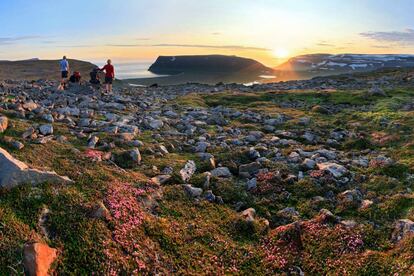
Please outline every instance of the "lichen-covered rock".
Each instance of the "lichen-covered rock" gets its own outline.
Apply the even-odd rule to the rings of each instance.
[[[189,181],[195,172],[196,170],[196,165],[194,161],[193,160],[189,160],[185,165],[180,171],[180,174],[182,181],[187,182]]]
[[[68,183],[72,182],[69,178],[62,176],[57,175],[55,172],[42,171],[35,169],[31,169],[24,163],[12,157],[8,152],[1,148],[0,149],[0,188],[12,188],[18,186],[22,184],[30,184],[34,185],[43,183],[47,182],[50,183]]]

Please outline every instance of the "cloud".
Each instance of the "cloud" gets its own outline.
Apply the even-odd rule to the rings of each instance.
[[[270,51],[270,49],[266,48],[237,45],[213,45],[191,44],[172,44],[164,43],[162,44],[154,44],[150,45],[136,44],[109,44],[106,46],[115,47],[171,47],[192,48],[205,48],[216,49],[237,50],[244,50],[265,51]]]
[[[370,47],[382,49],[387,49],[392,48],[390,46],[382,45],[373,45]]]
[[[324,47],[334,47],[335,45],[329,43],[321,42],[317,44],[317,46]]]
[[[221,35],[221,33],[219,32],[213,32],[210,34],[215,35]]]
[[[150,40],[150,38],[144,37],[139,37],[141,38],[137,38],[134,40],[141,41],[146,41]]]
[[[42,38],[42,36],[32,35],[34,36],[26,36],[8,37],[0,37],[0,45],[9,45],[14,44],[17,42],[26,40],[37,39]]]
[[[414,44],[414,29],[407,29],[403,31],[378,32],[366,32],[360,33],[361,36],[370,39],[377,41],[404,44]]]

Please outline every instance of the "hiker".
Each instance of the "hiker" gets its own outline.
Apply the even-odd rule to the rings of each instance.
[[[70,78],[69,81],[72,83],[76,83],[80,84],[81,79],[81,75],[80,72],[77,71],[76,70]]]
[[[106,92],[108,93],[112,93],[112,85],[115,75],[114,67],[110,59],[109,60],[108,58],[107,63],[100,71],[105,71],[105,76]]]
[[[67,87],[67,79],[69,75],[69,69],[70,71],[69,63],[67,60],[66,56],[63,56],[63,58],[60,62],[61,79],[61,87],[64,89],[68,88]]]
[[[99,68],[94,68],[90,73],[90,80],[89,82],[94,85],[100,85],[100,78],[98,74]]]

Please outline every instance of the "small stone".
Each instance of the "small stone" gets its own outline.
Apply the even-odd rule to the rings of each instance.
[[[249,208],[245,210],[241,213],[241,217],[247,222],[251,222],[250,223],[254,222],[256,214],[256,212],[254,208]]]
[[[50,114],[43,114],[41,118],[46,121],[50,123],[53,123],[54,121],[54,119],[52,115]]]
[[[91,212],[91,217],[99,219],[100,218],[104,218],[108,217],[110,213],[108,209],[107,209],[103,203],[104,202],[98,202],[94,207],[92,213]]]
[[[4,116],[0,116],[0,133],[3,133],[8,127],[8,122],[9,124],[8,118]]]
[[[313,107],[311,111],[316,113],[323,114],[328,114],[330,113],[328,109],[319,105],[317,105]]]
[[[245,173],[246,175],[250,175],[250,176],[255,174],[258,173],[261,167],[260,163],[256,162],[251,163],[242,165],[239,166],[239,174],[241,175]]]
[[[216,197],[211,190],[207,190],[209,191],[206,191],[204,195],[204,199],[205,199],[210,202],[215,202],[216,198]]]
[[[50,275],[49,272],[51,266],[55,260],[57,256],[57,250],[49,247],[47,244],[39,243],[29,243],[24,246],[23,258],[23,262],[25,270],[29,275],[44,276]]]
[[[228,178],[232,177],[232,173],[230,171],[227,167],[219,167],[211,171],[211,176],[215,177],[219,177]]]
[[[136,148],[132,149],[129,153],[129,154],[132,160],[133,161],[139,164],[141,163],[142,159],[141,154],[138,148]]]
[[[257,179],[255,178],[251,178],[253,179],[248,180],[246,184],[247,190],[251,190],[256,188],[257,186]]]
[[[162,185],[167,183],[172,177],[171,175],[160,175],[156,176],[152,178],[151,179],[152,182],[158,185]]]
[[[341,177],[349,171],[343,166],[335,163],[320,163],[322,164],[318,164],[319,171],[320,170],[325,171],[329,171],[335,178],[339,178]]]
[[[24,144],[18,141],[12,141],[11,144],[12,147],[18,150],[20,150],[24,148]]]
[[[47,135],[52,135],[53,133],[53,126],[49,124],[45,124],[47,125],[41,125],[39,128],[39,130],[41,134],[46,136]]]
[[[310,170],[314,169],[316,166],[316,162],[313,160],[308,158],[304,160],[302,164],[304,167]]]
[[[99,137],[95,136],[93,136],[88,140],[88,144],[87,147],[89,148],[94,149],[99,141]]]
[[[164,155],[170,154],[169,153],[169,152],[165,146],[164,145],[160,145],[159,148],[160,152]]]
[[[185,187],[184,188],[188,195],[192,197],[198,197],[202,195],[203,191],[201,188],[197,188],[192,186],[193,185],[187,184],[183,186]]]

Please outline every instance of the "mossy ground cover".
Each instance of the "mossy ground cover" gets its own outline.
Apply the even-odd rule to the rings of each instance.
[[[53,170],[74,180],[74,184],[26,186],[0,191],[0,276],[22,272],[22,245],[29,240],[43,240],[60,252],[54,271],[59,274],[117,274],[152,273],[187,275],[273,275],[299,272],[288,269],[298,267],[312,275],[388,275],[394,273],[409,275],[413,273],[414,238],[409,238],[396,245],[389,241],[394,221],[403,218],[414,219],[414,201],[407,189],[414,189],[413,182],[409,176],[414,170],[414,148],[412,144],[414,121],[412,111],[401,111],[401,105],[414,99],[414,90],[397,88],[387,91],[388,96],[368,98],[365,91],[337,91],[323,92],[313,91],[269,92],[245,94],[229,92],[217,94],[199,95],[192,94],[176,100],[179,104],[197,107],[213,107],[219,105],[241,110],[252,110],[272,115],[282,113],[293,117],[292,121],[277,127],[281,129],[304,129],[294,121],[306,115],[312,119],[311,128],[329,131],[339,127],[366,133],[365,138],[346,141],[341,149],[351,151],[370,149],[380,151],[397,161],[396,166],[385,169],[361,169],[356,173],[367,175],[367,180],[356,183],[375,204],[367,209],[340,208],[331,202],[315,201],[315,197],[331,190],[338,192],[351,187],[319,186],[305,178],[295,184],[259,182],[260,190],[255,193],[247,192],[241,183],[212,179],[211,188],[215,194],[223,197],[225,205],[213,204],[203,200],[195,201],[187,196],[179,184],[178,175],[171,183],[159,188],[163,194],[154,213],[143,209],[138,204],[141,194],[148,191],[148,179],[155,175],[151,166],[161,168],[171,166],[176,172],[190,159],[195,160],[199,169],[193,179],[196,186],[197,179],[206,169],[195,154],[175,151],[163,157],[152,156],[143,150],[143,165],[123,171],[109,163],[95,163],[82,155],[87,141],[73,138],[65,126],[55,123],[55,133],[67,135],[71,144],[64,144],[52,141],[46,145],[31,144],[19,138],[31,122],[11,117],[12,127],[1,135],[14,137],[27,145],[21,151],[13,150],[5,141],[0,144],[17,158],[35,167]],[[280,234],[283,224],[277,211],[287,206],[295,207],[306,221],[314,218],[323,207],[346,219],[356,220],[360,225],[358,229],[351,231],[331,225],[322,225],[311,221],[302,227],[303,234],[300,246]],[[256,209],[259,216],[269,217],[271,229],[267,231],[259,224],[252,227],[241,223],[234,206],[241,201]],[[90,214],[96,202],[105,202],[113,213],[133,205],[134,214],[128,213],[117,220],[92,218]],[[232,164],[235,160],[246,162],[244,153],[218,151],[213,153],[217,162],[236,170]],[[343,105],[368,108],[352,110],[345,108],[334,114],[322,115],[309,111],[313,105]],[[51,212],[47,225],[50,232],[50,240],[43,236],[38,221],[39,215],[46,206]],[[150,132],[143,132],[140,137],[147,147],[156,147],[159,143],[152,138]],[[262,127],[235,120],[230,125],[258,131]],[[282,102],[304,102],[303,108],[280,108]],[[123,192],[128,201],[122,206],[114,205]],[[116,236],[125,229],[131,230],[124,237]],[[115,138],[109,135],[100,138],[109,141]],[[216,128],[210,127],[208,132],[214,136]],[[381,132],[380,137],[371,134]],[[131,194],[127,191],[134,191],[140,194]],[[287,152],[293,149],[289,148],[282,149]],[[280,171],[284,168],[273,168]]]

